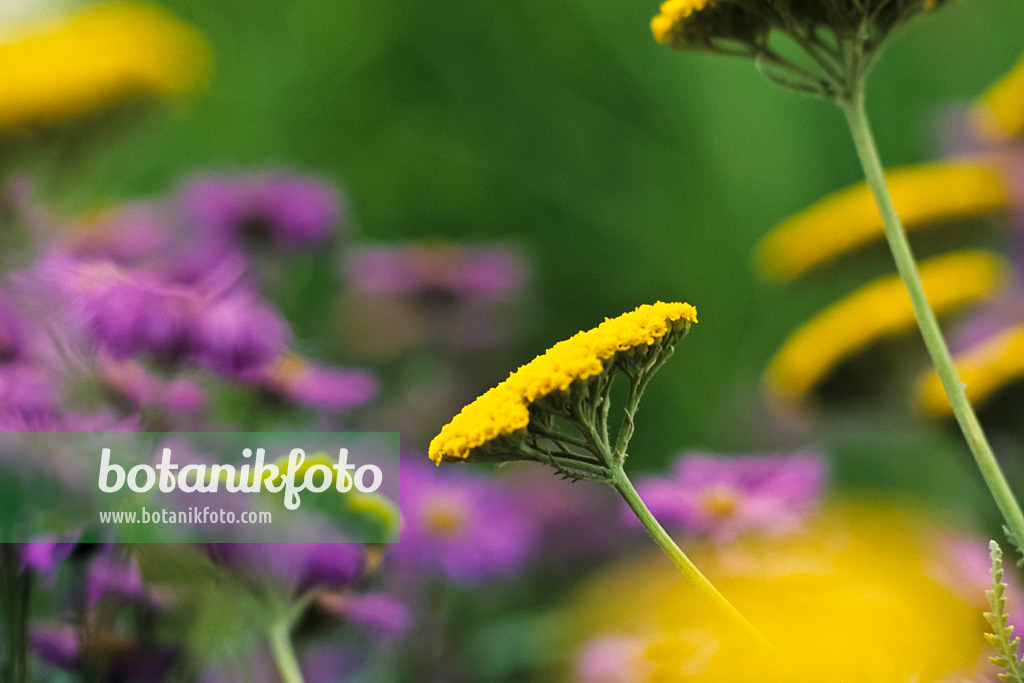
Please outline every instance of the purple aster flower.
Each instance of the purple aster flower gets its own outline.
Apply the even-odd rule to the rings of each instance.
[[[391,547],[392,554],[398,562],[414,568],[440,574],[464,583],[475,583],[513,573],[525,564],[533,547],[536,533],[533,521],[502,483],[464,471],[435,468],[423,455],[422,460],[411,458],[402,460],[400,505],[402,520],[400,541]]]
[[[272,395],[297,404],[311,408],[336,412],[366,404],[376,395],[378,384],[373,374],[366,370],[323,367],[312,364],[297,354],[289,352],[282,355],[273,362],[248,375],[245,379],[257,385]]]
[[[23,319],[14,309],[5,297],[0,296],[0,364],[11,362],[24,355],[26,341],[26,326]]]
[[[379,246],[354,249],[349,255],[346,265],[346,272],[356,290],[369,294],[396,294],[437,295],[441,297],[475,296],[504,297],[515,293],[521,288],[525,275],[525,267],[519,255],[509,249],[495,248],[475,248],[458,245],[429,246],[423,245],[392,247]]]
[[[29,427],[28,432],[36,429],[31,425],[41,425],[52,421],[61,410],[58,398],[57,384],[55,379],[38,367],[25,362],[16,362],[0,365],[0,424],[24,424]]]
[[[141,574],[133,557],[117,557],[108,549],[92,559],[88,567],[86,583],[86,598],[89,605],[94,605],[106,596],[112,595],[130,599],[139,599],[145,597],[146,593]]]
[[[201,293],[189,287],[173,285],[162,281],[147,271],[121,268],[110,262],[92,262],[57,257],[48,268],[61,268],[54,276],[62,292],[70,303],[74,317],[96,340],[102,349],[115,358],[122,358],[142,352],[148,352],[166,361],[175,362],[188,356],[196,351],[199,313],[207,307]]]
[[[286,173],[234,177],[212,176],[193,179],[180,192],[179,199],[184,215],[214,243],[299,248],[313,246],[327,241],[342,219],[342,208],[337,194],[331,186],[317,178]]]
[[[638,483],[638,490],[652,512],[663,523],[676,526],[687,532],[704,535],[719,541],[727,541],[747,532],[779,534],[797,530],[808,515],[815,509],[826,480],[826,468],[821,457],[806,452],[790,455],[718,457],[701,454],[685,454],[677,459],[672,473],[666,477],[647,478]]]
[[[338,593],[325,593],[318,598],[317,604],[324,612],[341,617],[356,625],[369,631],[374,635],[392,642],[398,640],[406,634],[411,626],[412,620],[408,607],[404,603],[385,593],[344,594]]]
[[[197,336],[199,362],[206,367],[228,377],[237,377],[269,363],[283,352],[290,333],[286,323],[277,311],[265,302],[250,294],[237,293],[210,302],[199,316]]]
[[[54,533],[43,535],[28,543],[20,544],[21,569],[31,569],[43,577],[46,583],[52,586],[60,564],[72,553],[78,541],[61,540],[61,537]]]

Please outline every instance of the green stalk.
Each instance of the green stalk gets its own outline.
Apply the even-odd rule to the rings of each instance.
[[[291,618],[284,618],[277,621],[270,629],[268,636],[273,658],[283,683],[305,683],[291,642],[290,634],[292,622]]]
[[[884,225],[885,235],[901,278],[910,297],[918,326],[956,418],[981,473],[1010,531],[1020,543],[1024,542],[1024,515],[994,455],[975,413],[966,396],[965,389],[957,374],[954,363],[934,313],[926,298],[913,254],[904,229],[893,205],[886,182],[883,168],[866,113],[863,78],[850,98],[837,101],[846,117],[862,167]]]
[[[3,597],[2,606],[5,613],[6,631],[6,659],[3,675],[3,681],[11,683],[25,683],[29,678],[27,636],[27,625],[31,586],[31,577],[28,571],[21,571],[19,551],[14,544],[2,543],[0,547],[0,570],[3,574]]]
[[[768,653],[778,657],[778,652],[764,636],[730,603],[698,569],[663,528],[650,511],[619,464],[612,469],[611,483],[623,498],[653,539],[664,551],[688,580],[724,615],[743,632],[752,638]]]

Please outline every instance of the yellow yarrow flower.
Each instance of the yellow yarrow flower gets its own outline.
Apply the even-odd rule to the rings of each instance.
[[[835,193],[783,222],[760,242],[755,253],[755,261],[759,271],[767,280],[790,280],[845,253],[884,237],[884,228],[869,188],[863,182]],[[896,169],[886,175],[895,206],[908,232],[958,218],[987,214],[1008,207],[1012,201],[1011,192],[1005,179],[994,167],[981,163],[937,163]]]
[[[821,312],[793,333],[771,361],[765,375],[765,390],[771,397],[785,401],[798,400],[820,382],[841,362],[867,346],[884,338],[908,333],[915,328],[915,316],[901,279],[894,275],[879,278]],[[923,287],[930,304],[937,314],[944,314],[993,295],[1003,281],[1007,267],[1003,259],[987,252],[963,251],[935,257],[923,262],[920,271]]]
[[[530,406],[545,398],[568,390],[577,382],[585,381],[605,372],[613,360],[630,351],[652,347],[672,332],[685,333],[691,323],[697,323],[695,308],[689,304],[659,302],[652,305],[643,305],[633,311],[605,321],[593,329],[579,333],[555,345],[545,353],[515,371],[504,381],[468,405],[446,425],[430,444],[429,457],[439,464],[442,459],[464,460],[472,456],[475,449],[524,429],[530,424]]]
[[[93,6],[62,16],[7,30],[0,39],[0,130],[40,122],[47,123],[84,114],[133,96],[179,94],[194,89],[205,80],[209,66],[209,47],[199,33],[161,8],[143,3],[116,2]]]
[[[989,651],[983,639],[986,577],[983,539],[975,541],[982,559],[980,572],[971,573],[977,563],[963,562],[972,541],[912,510],[889,506],[850,503],[830,506],[801,534],[789,537],[752,538],[719,551],[709,546],[694,551],[694,558],[713,582],[759,627],[783,655],[774,661],[753,649],[745,635],[706,610],[701,597],[656,556],[635,556],[601,571],[574,596],[564,617],[572,629],[570,647],[578,659],[575,681],[596,680],[602,673],[629,672],[632,682],[715,683],[754,681],[765,683],[892,683],[910,681],[982,680]]]
[[[1018,63],[1004,76],[986,91],[973,105],[972,116],[976,128],[986,138],[1000,140],[1024,134],[1024,56]]]
[[[1003,331],[973,348],[954,358],[959,377],[966,387],[966,395],[972,404],[980,405],[1009,383],[1024,378],[1024,325],[1018,325]],[[917,403],[928,412],[937,415],[952,415],[952,410],[938,375],[932,370],[919,380],[916,393]]]
[[[651,20],[651,27],[653,35],[658,42],[664,44],[671,44],[673,31],[679,22],[683,21],[695,12],[699,11],[708,5],[711,0],[667,0],[660,5],[660,13]]]

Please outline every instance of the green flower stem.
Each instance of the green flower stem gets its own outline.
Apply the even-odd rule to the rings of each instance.
[[[909,294],[920,331],[958,422],[981,473],[1009,529],[1017,539],[1024,541],[1024,515],[994,455],[973,409],[968,400],[934,313],[925,295],[912,251],[888,190],[882,166],[866,112],[863,78],[850,98],[838,101],[846,116],[856,149],[867,181],[882,219],[886,237],[900,276]]]
[[[290,634],[293,620],[289,617],[283,618],[274,623],[270,629],[268,636],[273,658],[283,683],[305,683],[291,641]]]
[[[611,483],[623,498],[653,539],[666,553],[688,580],[723,614],[736,626],[760,645],[768,653],[778,657],[777,650],[712,584],[699,570],[668,534],[649,510],[620,465],[613,468],[611,475]]]
[[[21,570],[18,550],[14,544],[4,543],[0,545],[0,569],[3,573],[2,589],[3,595],[0,604],[5,614],[6,658],[2,680],[11,683],[24,683],[29,680],[27,637],[27,625],[31,586],[31,577],[29,573]]]

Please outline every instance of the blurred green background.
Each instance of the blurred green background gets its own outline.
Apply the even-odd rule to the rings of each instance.
[[[834,448],[838,478],[845,484],[916,489],[940,498],[954,491],[983,502],[966,452],[944,427],[908,424],[906,415],[875,422],[870,430],[856,417],[814,435],[772,436],[771,418],[757,403],[758,374],[789,330],[842,291],[818,286],[773,287],[757,282],[749,261],[757,239],[780,220],[833,190],[861,178],[841,114],[831,105],[771,86],[748,62],[676,52],[654,43],[647,26],[657,3],[632,1],[532,0],[379,3],[375,1],[169,0],[166,6],[207,33],[215,49],[215,72],[209,90],[118,137],[91,167],[82,194],[92,200],[162,193],[190,172],[284,165],[326,173],[345,187],[358,240],[440,239],[511,242],[522,246],[535,268],[526,334],[506,361],[508,370],[573,332],[651,300],[685,300],[698,306],[700,322],[659,377],[641,409],[634,453],[637,469],[651,469],[682,448],[757,452],[819,438]],[[1024,5],[1018,0],[965,0],[909,28],[893,42],[870,81],[869,104],[883,158],[891,165],[935,159],[936,117],[946,106],[971,100],[1014,63],[1023,47]],[[481,389],[502,378],[480,377]]]

